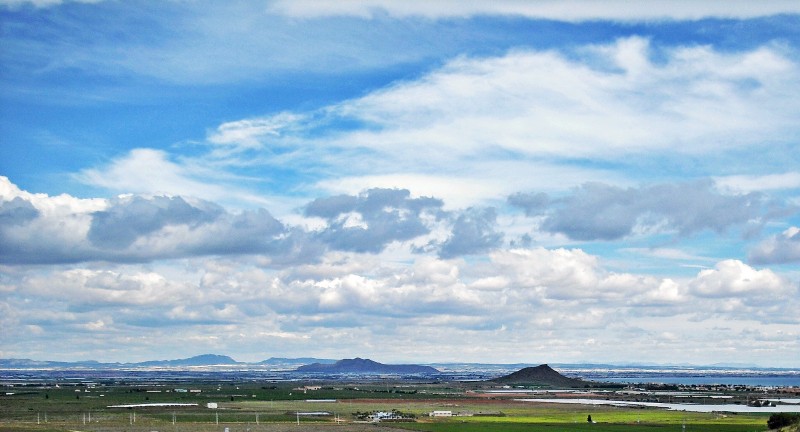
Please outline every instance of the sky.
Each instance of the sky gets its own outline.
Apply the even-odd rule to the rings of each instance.
[[[254,362],[273,357],[368,358],[383,362],[749,364],[771,367],[800,367],[800,45],[800,3],[789,1],[437,1],[179,0],[139,1],[0,0],[0,357],[45,360],[145,361],[214,353]]]

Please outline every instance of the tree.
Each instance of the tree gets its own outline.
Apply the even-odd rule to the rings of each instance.
[[[591,415],[588,415],[587,420],[588,423],[593,423]]]
[[[771,414],[767,422],[768,429],[777,429],[794,424],[800,423],[800,414],[781,413]]]

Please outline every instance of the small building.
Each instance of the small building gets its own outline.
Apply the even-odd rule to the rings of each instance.
[[[433,411],[429,413],[430,418],[431,417],[452,417],[453,415],[452,411],[448,411],[438,410],[437,411]]]
[[[218,403],[214,402],[209,402],[206,404],[207,408],[212,409],[217,409],[218,407]]]
[[[397,420],[403,418],[395,412],[376,411],[370,416],[374,422],[377,422],[385,420]]]

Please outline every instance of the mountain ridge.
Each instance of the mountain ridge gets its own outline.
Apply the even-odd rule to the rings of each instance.
[[[140,367],[178,367],[201,366],[230,365],[244,364],[235,360],[228,356],[215,354],[203,354],[195,356],[181,359],[163,360],[154,360],[139,362],[122,363],[120,362],[101,362],[94,360],[89,360],[69,362],[12,358],[8,359],[0,359],[0,367],[10,369],[37,368],[110,368],[129,367],[133,368]]]
[[[364,359],[357,357],[353,359],[343,359],[331,364],[327,364],[315,363],[298,367],[295,372],[331,373],[332,374],[357,373],[403,374],[438,374],[440,371],[430,366],[426,366],[413,364],[405,364],[395,365],[379,363],[369,359]]]
[[[299,357],[295,358],[279,357],[271,357],[262,361],[246,362],[237,361],[228,356],[216,354],[202,354],[195,356],[181,359],[161,360],[151,360],[139,362],[104,362],[96,360],[66,361],[44,360],[35,360],[27,358],[0,358],[0,368],[8,369],[63,368],[90,368],[153,367],[164,366],[168,367],[195,366],[212,366],[216,365],[227,366],[237,365],[254,367],[306,365],[311,363],[332,364],[339,360],[310,357]],[[737,364],[721,363],[702,365],[687,364],[683,365],[675,364],[662,364],[632,363],[620,364],[598,363],[557,363],[556,367],[567,368],[587,368],[591,367],[606,368],[646,368],[665,369],[682,368],[705,369],[735,369],[778,370],[795,370],[798,368],[786,368],[770,367],[747,364]],[[456,362],[425,362],[420,364],[436,368],[456,365],[461,366],[488,366],[502,368],[508,370],[515,368],[532,367],[532,363],[478,363]],[[206,362],[198,362],[198,358],[206,358]],[[215,362],[210,360],[216,358]]]

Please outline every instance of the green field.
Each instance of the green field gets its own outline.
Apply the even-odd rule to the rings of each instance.
[[[715,414],[678,412],[655,409],[528,403],[499,398],[469,397],[459,385],[441,384],[423,384],[390,387],[386,384],[338,385],[306,392],[291,389],[299,384],[228,383],[199,383],[175,385],[139,385],[109,384],[96,387],[14,388],[13,395],[0,395],[0,431],[216,431],[245,432],[293,430],[342,431],[416,430],[423,431],[596,431],[766,431],[767,416],[755,414]],[[416,423],[355,424],[353,413],[398,410],[416,417]],[[109,405],[140,403],[197,403],[190,407],[160,407],[108,408]],[[427,413],[435,410],[445,410],[468,415],[446,418],[430,418]],[[298,413],[326,412],[330,415],[300,416],[298,425]],[[335,399],[335,402],[310,402],[305,399]],[[201,392],[175,392],[176,386]],[[218,409],[206,408],[207,402],[217,402]],[[587,423],[589,414],[596,423]]]

